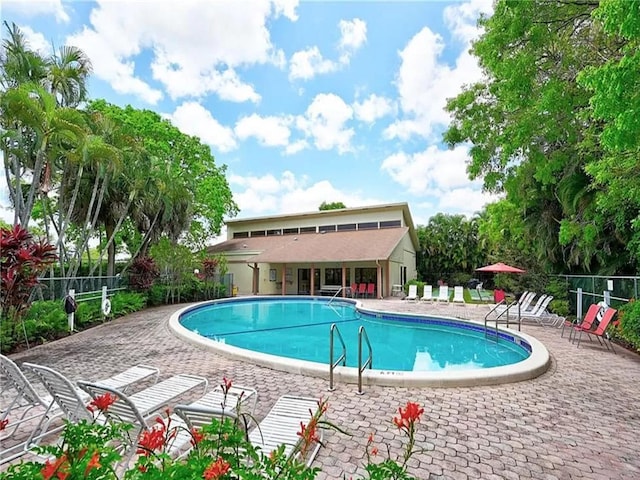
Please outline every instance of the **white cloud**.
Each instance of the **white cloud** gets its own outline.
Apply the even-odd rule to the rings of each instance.
[[[61,0],[28,0],[24,1],[18,0],[4,0],[2,7],[10,12],[15,12],[19,14],[32,17],[42,15],[44,16],[53,14],[57,22],[62,22],[66,23],[70,21],[70,16],[66,13]]]
[[[353,117],[353,110],[342,98],[334,94],[319,94],[315,97],[303,116],[297,117],[296,126],[314,141],[312,142],[318,150],[326,150],[337,149],[340,154],[352,151],[351,140],[354,134],[354,129],[346,127],[346,123]]]
[[[330,60],[324,59],[318,47],[314,46],[294,53],[291,58],[289,64],[290,66],[289,79],[294,80],[299,79],[308,80],[319,74],[329,73],[337,70],[338,64]]]
[[[297,153],[305,149],[309,148],[309,144],[306,140],[302,139],[303,140],[298,140],[288,145],[285,150],[285,154],[290,155],[296,154]]]
[[[367,28],[366,23],[360,19],[356,18],[352,20],[341,20],[338,25],[341,33],[341,35],[338,45],[338,50],[340,54],[339,61],[334,61],[324,57],[317,46],[313,46],[293,53],[289,63],[290,65],[289,79],[292,81],[298,79],[305,80],[309,80],[319,74],[325,74],[333,72],[349,64],[352,54],[360,48],[366,41]]]
[[[220,152],[228,152],[235,149],[237,146],[233,131],[231,128],[222,125],[214,118],[210,112],[197,102],[186,102],[176,108],[175,112],[166,116],[172,123],[185,134],[199,137],[205,143],[213,147]]]
[[[382,162],[381,170],[387,172],[391,177],[411,194],[421,197],[432,197],[437,200],[437,205],[434,211],[444,211],[469,215],[481,209],[483,205],[497,199],[495,195],[482,192],[482,184],[480,180],[470,181],[467,176],[466,167],[469,159],[467,146],[460,146],[450,150],[442,150],[435,146],[429,146],[425,151],[409,154],[401,151],[388,157]]]
[[[393,103],[390,99],[374,94],[372,94],[361,102],[356,101],[352,105],[356,118],[361,121],[369,124],[373,123],[378,119],[390,114],[393,113],[395,108]]]
[[[242,218],[257,215],[316,211],[323,201],[331,202],[339,200],[349,207],[353,207],[383,203],[382,199],[367,197],[356,191],[343,192],[336,188],[328,180],[323,180],[310,184],[308,177],[304,175],[297,177],[290,171],[283,171],[279,178],[271,174],[260,176],[250,176],[230,175],[229,182],[234,198],[240,209]]]
[[[341,63],[349,63],[352,54],[360,48],[367,41],[367,27],[366,22],[358,18],[351,20],[342,20],[339,22],[339,26],[341,33],[341,38],[339,44],[339,48],[342,52],[340,59]]]
[[[480,12],[489,12],[491,7],[490,1],[482,0],[472,0],[471,2],[447,7],[444,16],[454,35],[466,42],[454,65],[444,64],[441,57],[445,46],[442,36],[425,27],[413,37],[409,41],[403,50],[399,52],[401,63],[396,79],[402,116],[385,130],[385,137],[405,140],[415,135],[427,138],[431,137],[436,129],[447,125],[451,119],[445,109],[447,99],[457,95],[463,85],[472,83],[480,79],[482,74],[476,60],[469,53],[469,42],[480,33],[475,23]]]
[[[477,25],[477,21],[481,14],[490,15],[493,11],[493,0],[471,0],[465,3],[461,3],[447,6],[444,10],[444,15],[445,23],[454,36],[466,44],[468,44],[480,34],[480,30]]]
[[[155,59],[151,65],[153,78],[162,80],[169,95],[173,100],[189,96],[200,97],[205,95],[209,92],[215,91],[221,99],[234,102],[243,102],[247,101],[258,102],[261,98],[252,85],[242,82],[234,70],[229,68],[222,72],[215,70],[205,71],[199,71],[197,64],[181,65],[168,60],[166,53],[157,52]]]
[[[439,202],[438,211],[444,211],[452,213],[459,213],[470,217],[477,212],[481,211],[484,206],[498,200],[498,196],[481,191],[481,190],[468,187],[454,189],[443,193],[439,198]]]
[[[430,146],[424,151],[412,154],[401,152],[392,155],[386,158],[380,168],[390,174],[394,180],[407,189],[410,193],[418,195],[436,193],[468,185],[469,181],[466,172],[466,164],[468,160],[468,147],[460,146],[450,150],[441,150],[436,146]]]
[[[272,116],[262,117],[254,113],[254,114],[242,118],[237,122],[234,130],[237,137],[242,140],[252,137],[256,138],[260,143],[266,146],[287,146],[291,132],[289,126],[292,120],[290,117],[282,117]]]
[[[90,17],[91,25],[67,39],[67,43],[79,46],[92,58],[95,76],[111,84],[116,92],[135,95],[150,103],[157,103],[162,96],[161,90],[140,79],[135,70],[139,55],[144,52],[152,52],[151,68],[154,80],[161,84],[173,98],[198,97],[214,92],[224,99],[232,101],[258,101],[260,97],[251,86],[243,82],[238,75],[239,68],[259,64],[283,65],[284,54],[273,45],[267,25],[272,18],[283,15],[292,20],[297,18],[295,11],[298,2],[277,0],[274,4],[268,0],[251,0],[249,8],[239,8],[238,2],[230,0],[211,1],[195,0],[184,2],[129,2],[124,9],[122,2],[99,0]]]
[[[33,29],[28,26],[24,25],[19,27],[24,36],[27,43],[30,49],[46,57],[53,53],[52,44],[46,39],[42,33],[34,31]]]

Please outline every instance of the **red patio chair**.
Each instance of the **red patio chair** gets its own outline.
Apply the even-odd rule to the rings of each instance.
[[[366,295],[366,290],[367,286],[366,283],[360,283],[358,287],[358,295],[360,295],[360,297],[364,297],[365,293]]]
[[[592,326],[593,322],[596,318],[596,316],[600,310],[601,306],[597,304],[593,304],[589,306],[588,310],[581,323],[576,323],[566,320],[563,323],[561,333],[562,338],[564,333],[565,328],[572,328],[569,332],[569,340],[571,340],[572,335],[574,331],[576,332],[582,329],[586,330],[590,330]]]
[[[367,285],[367,292],[366,290],[367,297],[371,296],[371,298],[374,298],[375,294],[375,285],[374,283],[370,283],[368,284]]]
[[[601,345],[604,343],[604,345],[609,351],[609,345],[608,347],[607,342],[611,344],[611,349],[616,353],[612,343],[605,335],[607,327],[617,312],[617,310],[612,308],[607,308],[602,318],[594,330],[590,330],[580,329],[580,333],[578,337],[578,342],[577,347],[579,348],[582,333],[585,333],[590,336],[593,335],[596,337]]]
[[[350,294],[352,298],[356,297],[358,289],[358,284],[356,283],[352,283],[350,287]]]

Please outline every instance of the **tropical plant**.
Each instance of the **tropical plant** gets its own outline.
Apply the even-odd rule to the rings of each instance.
[[[19,225],[15,225],[10,229],[0,228],[0,256],[1,264],[0,315],[14,324],[21,318],[30,305],[30,299],[34,287],[39,284],[38,277],[49,265],[56,260],[55,248],[42,239],[36,240],[26,229]]]
[[[159,270],[153,258],[149,257],[139,257],[134,260],[128,272],[129,278],[129,285],[135,290],[141,290],[145,291],[151,288],[155,279],[159,276]]]

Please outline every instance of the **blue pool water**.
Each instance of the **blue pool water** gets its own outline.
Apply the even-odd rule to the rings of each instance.
[[[502,338],[498,342],[487,340],[481,328],[445,319],[427,319],[423,317],[394,316],[389,319],[358,311],[352,303],[337,301],[330,302],[314,299],[256,299],[217,303],[201,306],[182,315],[180,321],[184,327],[208,338],[241,348],[279,356],[329,364],[329,333],[331,324],[336,323],[347,345],[347,366],[357,367],[357,342],[358,330],[361,325],[365,327],[373,349],[373,368],[378,370],[429,371],[489,368],[516,363],[528,357],[529,351],[520,345]],[[341,354],[341,347],[336,340],[335,355]]]

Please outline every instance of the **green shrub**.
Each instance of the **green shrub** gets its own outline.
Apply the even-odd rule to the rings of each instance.
[[[557,278],[550,279],[545,288],[545,292],[549,295],[553,295],[554,299],[551,304],[553,304],[555,300],[567,300],[568,298],[568,287],[567,282],[563,279]]]
[[[115,317],[123,316],[143,309],[146,304],[146,297],[144,294],[133,292],[116,292],[111,299],[111,312],[110,316]]]
[[[556,300],[555,298],[550,302],[549,309],[550,311],[562,317],[567,317],[569,314],[569,300]]]
[[[462,272],[457,272],[459,273],[452,274],[451,277],[450,283],[454,286],[465,286],[466,288],[467,283],[471,280],[472,276],[470,274]]]
[[[147,306],[156,306],[165,304],[169,288],[168,286],[161,284],[154,284],[147,292]]]
[[[636,350],[640,351],[640,302],[632,300],[620,308],[618,316],[619,320],[619,327],[618,334],[624,340],[633,346]]]

